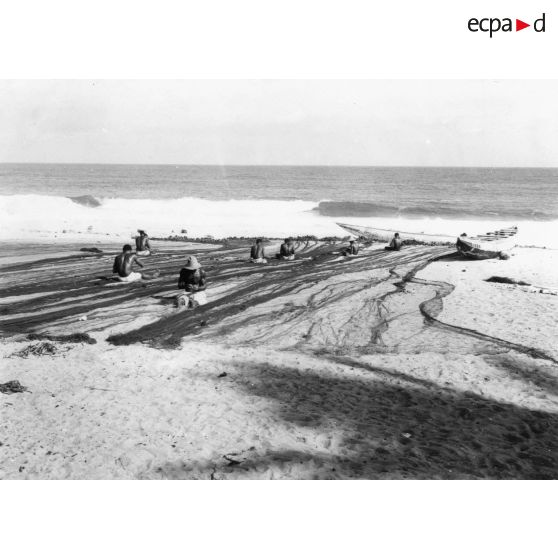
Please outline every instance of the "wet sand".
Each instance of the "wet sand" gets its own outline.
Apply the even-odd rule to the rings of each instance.
[[[445,247],[410,246],[398,253],[383,251],[383,244],[368,245],[357,258],[341,258],[338,243],[299,243],[299,260],[258,266],[246,263],[247,246],[233,243],[227,246],[160,244],[156,255],[144,259],[148,270],[160,270],[158,279],[137,284],[106,286],[115,253],[108,244],[101,255],[77,252],[81,246],[64,245],[65,254],[47,254],[38,259],[36,246],[20,245],[21,258],[14,258],[15,245],[2,252],[13,259],[0,259],[1,383],[17,379],[30,391],[0,396],[3,419],[0,428],[0,478],[262,478],[556,478],[558,474],[558,352],[556,348],[558,297],[529,288],[485,282],[492,275],[505,275],[553,290],[556,259],[553,251],[517,249],[510,261],[468,262]],[[191,312],[174,309],[177,275],[187,253],[197,255],[209,276],[208,304]],[[87,332],[95,344],[42,339],[40,335],[63,336]],[[54,345],[54,353],[40,354],[39,343]]]

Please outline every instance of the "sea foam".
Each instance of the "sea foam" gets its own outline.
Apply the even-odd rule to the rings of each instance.
[[[335,223],[340,222],[410,232],[457,235],[464,232],[473,235],[516,224],[519,226],[518,244],[558,248],[558,221],[548,221],[475,218],[419,217],[384,214],[376,217],[348,214],[325,215],[314,209],[320,206],[320,201],[282,200],[210,200],[198,198],[160,199],[93,198],[85,195],[79,203],[67,197],[40,195],[0,195],[0,239],[32,239],[46,236],[69,237],[86,234],[128,238],[140,228],[144,229],[152,236],[187,235],[191,237],[212,236],[216,238],[231,236],[252,236],[283,237],[291,235],[344,236],[348,234]]]

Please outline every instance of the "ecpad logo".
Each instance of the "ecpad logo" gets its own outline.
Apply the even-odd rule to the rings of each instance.
[[[484,18],[480,19],[472,18],[468,22],[468,29],[472,32],[488,32],[491,39],[495,32],[512,32],[513,30],[512,18]],[[533,24],[533,30],[536,32],[545,32],[545,13],[543,13],[541,17],[535,20]],[[519,19],[515,19],[515,31],[520,31],[528,27],[532,25]]]

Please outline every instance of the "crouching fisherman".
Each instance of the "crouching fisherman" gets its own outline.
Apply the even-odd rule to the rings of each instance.
[[[139,236],[135,237],[136,249],[136,254],[140,256],[147,256],[151,255],[152,251],[148,235],[144,230],[138,229]]]
[[[286,260],[295,260],[295,249],[293,241],[291,238],[286,238],[283,243],[280,247],[280,252],[276,256],[277,259]]]
[[[255,244],[251,247],[250,260],[252,263],[261,264],[266,264],[267,260],[265,257],[265,253],[263,245],[261,239],[257,239]]]
[[[135,282],[144,279],[146,280],[158,277],[159,273],[158,271],[141,273],[133,271],[133,265],[136,264],[142,268],[144,267],[143,263],[138,259],[136,254],[132,254],[132,246],[127,244],[123,246],[123,252],[115,258],[113,266],[113,273],[118,275],[117,279],[122,282]]]
[[[178,286],[179,289],[184,289],[184,294],[178,295],[176,301],[178,307],[183,307],[194,308],[207,303],[206,291],[206,274],[201,265],[195,256],[190,256],[187,260],[185,265],[180,271]]]
[[[354,256],[358,255],[359,250],[359,246],[357,241],[353,240],[350,240],[350,242],[349,247],[348,247],[342,251],[342,255],[345,256]]]

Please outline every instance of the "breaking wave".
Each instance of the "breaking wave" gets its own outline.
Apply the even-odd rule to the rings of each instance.
[[[69,197],[70,200],[79,205],[87,207],[97,207],[101,205],[101,203],[98,199],[93,196],[89,195],[82,195],[84,196]]]
[[[386,205],[368,202],[344,201],[321,201],[316,209],[320,215],[331,217],[366,217],[419,219],[428,218],[463,219],[477,219],[481,218],[505,220],[513,219],[518,220],[549,221],[558,219],[558,215],[554,213],[538,211],[525,211],[522,207],[501,209],[494,211],[489,207],[477,208],[469,210],[461,203],[459,208],[443,203],[431,204],[427,206],[402,206]]]
[[[48,238],[85,239],[87,234],[102,240],[128,239],[141,227],[151,236],[186,235],[192,237],[212,236],[219,238],[234,236],[263,236],[279,238],[291,235],[344,236],[348,233],[337,226],[336,221],[385,229],[436,234],[458,235],[465,231],[469,234],[476,234],[511,225],[519,225],[518,244],[558,247],[558,220],[549,221],[538,218],[522,218],[490,214],[472,215],[445,212],[437,215],[415,208],[403,209],[370,203],[288,200],[211,200],[198,198],[156,199],[98,198],[88,195],[73,197],[34,195],[0,195],[0,239],[31,239]]]
[[[255,200],[211,200],[196,198],[162,199],[96,198],[90,195],[75,197],[33,195],[0,195],[0,235],[4,238],[17,238],[21,235],[28,237],[35,233],[66,234],[92,233],[108,235],[128,236],[142,227],[152,236],[165,236],[173,234],[187,234],[191,236],[202,236],[211,235],[216,237],[254,235],[260,234],[285,236],[300,231],[314,230],[328,234],[329,220],[320,224],[320,218],[311,212],[316,203],[307,201]]]

